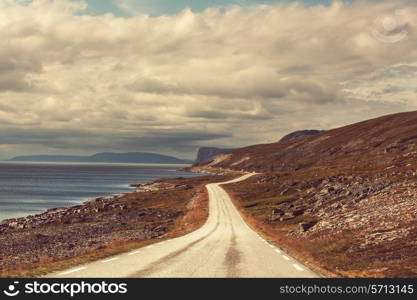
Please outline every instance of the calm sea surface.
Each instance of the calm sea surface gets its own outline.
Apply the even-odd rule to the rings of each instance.
[[[0,163],[0,221],[4,219],[39,213],[50,208],[75,205],[90,199],[113,194],[132,191],[128,184],[170,177],[191,177],[197,175],[191,173],[176,171],[183,166],[175,165],[150,165],[128,164],[72,164],[30,163]]]

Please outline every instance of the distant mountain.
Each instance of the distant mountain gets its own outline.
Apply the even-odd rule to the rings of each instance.
[[[55,155],[43,155],[21,156],[15,157],[7,161],[23,161],[46,162],[87,162],[100,163],[98,162],[107,163],[141,163],[164,164],[189,164],[193,161],[187,160],[179,159],[175,157],[152,153],[140,152],[118,153],[113,153],[108,152],[104,153],[99,153],[89,156],[77,156]]]
[[[200,148],[199,148],[197,156],[195,163],[198,163],[203,162],[207,160],[216,155],[234,150],[232,149],[226,149],[211,147],[202,147]]]
[[[71,156],[51,155],[35,155],[31,156],[18,156],[8,160],[6,161],[25,161],[44,162],[83,162],[85,161],[87,157],[85,156]]]
[[[279,140],[279,142],[288,141],[297,138],[314,135],[324,132],[323,130],[299,130],[301,131],[296,131],[286,135]]]

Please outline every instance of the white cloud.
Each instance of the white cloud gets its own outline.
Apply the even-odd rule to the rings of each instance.
[[[6,124],[0,137],[3,144],[38,144],[49,149],[65,148],[69,151],[124,150],[153,150],[162,152],[169,147],[174,154],[189,153],[202,144],[233,146],[277,140],[282,135],[291,130],[316,127],[325,129],[386,113],[415,108],[417,104],[415,89],[415,69],[417,58],[415,25],[416,6],[399,0],[375,2],[358,1],[352,4],[335,3],[330,6],[305,7],[297,4],[232,8],[223,13],[216,9],[209,9],[202,13],[193,13],[187,9],[179,15],[154,18],[143,15],[127,18],[118,18],[111,15],[91,16],[76,14],[86,6],[81,2],[37,0],[26,3],[8,0],[0,4],[0,123]],[[398,28],[409,28],[407,36],[396,43],[385,43],[372,36],[377,18],[394,11],[402,6],[406,13],[398,16]]]

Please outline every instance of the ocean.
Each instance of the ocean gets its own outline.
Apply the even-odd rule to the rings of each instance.
[[[133,191],[129,184],[171,177],[192,177],[198,175],[177,170],[185,166],[173,165],[114,164],[99,164],[35,163],[11,163],[1,162],[0,167],[0,221],[5,219],[25,216],[40,213],[50,208],[72,206],[98,197]]]

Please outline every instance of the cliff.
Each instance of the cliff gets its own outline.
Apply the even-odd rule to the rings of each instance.
[[[197,157],[195,162],[198,163],[203,162],[213,157],[213,156],[233,150],[234,149],[226,149],[211,147],[202,147],[198,149],[198,152]]]

